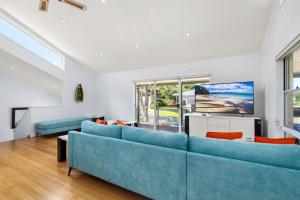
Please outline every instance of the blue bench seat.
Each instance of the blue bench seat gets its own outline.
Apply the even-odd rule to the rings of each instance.
[[[69,131],[79,129],[81,128],[81,125],[82,121],[89,120],[91,120],[91,118],[87,117],[76,117],[74,118],[61,119],[57,120],[45,121],[39,122],[35,124],[35,131],[37,135],[49,135],[61,132]]]

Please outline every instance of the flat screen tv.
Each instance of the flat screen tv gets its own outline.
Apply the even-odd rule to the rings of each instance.
[[[229,83],[211,84],[195,85],[195,108],[196,112],[207,113],[219,113],[242,114],[254,114],[254,84],[253,80],[248,82],[237,82]]]

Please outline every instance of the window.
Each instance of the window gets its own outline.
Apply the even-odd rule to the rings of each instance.
[[[135,95],[136,99],[135,101],[136,119],[138,122],[140,127],[150,128],[156,130],[166,130],[176,132],[180,131],[184,131],[184,114],[194,112],[195,108],[195,85],[200,84],[206,83],[210,82],[210,76],[201,76],[194,78],[175,78],[160,80],[155,80],[140,82],[135,82]]]
[[[7,20],[0,16],[0,34],[4,36],[32,53],[36,55],[55,66],[60,69],[64,71],[64,56],[56,52],[32,37],[31,36],[20,29],[13,24],[7,21]]]
[[[284,126],[290,129],[296,130],[296,131],[300,132],[300,50],[296,50],[296,51],[289,55],[284,59],[284,93],[285,111],[285,115]]]

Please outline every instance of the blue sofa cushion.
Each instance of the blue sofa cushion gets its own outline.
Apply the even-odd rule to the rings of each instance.
[[[232,159],[203,154],[188,152],[187,161],[187,200],[299,200],[300,194],[300,188],[295,185],[300,185],[300,171],[292,169],[263,164]]]
[[[122,139],[124,140],[136,142],[153,145],[165,147],[182,150],[187,150],[187,135],[183,133],[176,133],[164,131],[153,131],[141,128],[129,127],[123,127],[122,130]]]
[[[45,130],[50,129],[54,129],[64,127],[66,127],[80,125],[82,121],[89,120],[91,119],[88,117],[77,117],[75,118],[71,118],[55,120],[39,122],[35,124],[35,128],[39,129],[43,129]]]
[[[240,160],[270,165],[300,170],[300,147],[297,145],[279,145],[267,144],[244,142],[215,139],[197,137],[189,137],[189,151],[192,152],[222,157]]]
[[[84,133],[101,136],[115,138],[121,139],[122,131],[122,127],[120,126],[110,126],[102,125],[89,121],[83,121],[81,125],[81,131]]]

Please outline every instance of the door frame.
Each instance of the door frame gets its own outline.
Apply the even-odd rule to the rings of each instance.
[[[182,114],[182,86],[184,82],[181,81],[186,80],[192,79],[190,80],[197,79],[207,79],[207,83],[208,83],[212,82],[213,78],[212,74],[202,74],[200,75],[186,76],[182,76],[163,78],[151,79],[145,80],[141,80],[133,81],[134,89],[134,103],[135,117],[137,122],[139,123],[139,102],[136,102],[139,100],[137,94],[137,90],[138,84],[147,83],[151,82],[154,86],[154,119],[153,130],[157,130],[158,123],[157,108],[156,99],[157,101],[157,82],[164,81],[172,80],[176,80],[178,81],[179,91],[179,112],[178,119],[179,121],[178,132],[181,132],[183,127],[183,120],[184,116]]]

